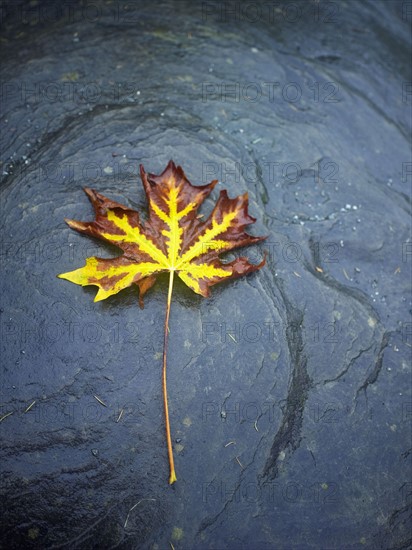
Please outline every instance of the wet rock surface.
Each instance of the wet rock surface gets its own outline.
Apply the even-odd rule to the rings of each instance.
[[[407,548],[411,543],[411,252],[410,192],[411,174],[410,12],[407,1],[255,3],[246,11],[235,1],[227,11],[220,2],[118,2],[70,3],[71,8],[36,2],[14,4],[5,10],[3,40],[2,182],[1,186],[2,276],[2,543],[4,548],[168,548],[290,548]],[[194,185],[217,178],[232,197],[248,190],[255,235],[268,234],[267,242],[247,252],[257,263],[267,250],[268,266],[254,275],[216,288],[207,301],[177,283],[171,312],[168,377],[169,401],[178,482],[169,487],[161,389],[161,352],[167,284],[166,276],[148,293],[143,311],[138,308],[137,289],[128,289],[102,303],[93,303],[94,287],[80,288],[54,276],[81,266],[88,255],[113,256],[118,250],[74,233],[65,225],[64,218],[92,220],[92,210],[81,188],[86,185],[145,213],[145,196],[137,172],[141,162],[149,172],[160,173],[170,158],[182,166]],[[202,210],[209,212],[219,193],[216,189]]]

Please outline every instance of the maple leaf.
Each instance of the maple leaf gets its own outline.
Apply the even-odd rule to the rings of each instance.
[[[119,247],[123,252],[121,256],[111,259],[94,257],[86,258],[86,266],[57,276],[82,286],[95,285],[99,288],[94,301],[103,300],[134,284],[139,287],[139,300],[142,308],[144,295],[153,285],[159,272],[169,272],[169,287],[165,323],[163,358],[163,390],[170,471],[170,483],[176,482],[170,433],[166,385],[166,362],[170,308],[174,276],[175,272],[185,284],[195,292],[205,297],[209,296],[210,287],[222,281],[236,278],[259,269],[265,264],[265,257],[260,264],[251,264],[246,257],[239,257],[228,263],[223,263],[219,257],[221,253],[262,241],[267,237],[254,237],[245,232],[245,227],[257,221],[248,212],[248,197],[246,193],[231,200],[223,189],[213,210],[205,221],[201,220],[197,213],[199,207],[217,184],[217,179],[204,186],[193,186],[186,177],[183,169],[170,161],[161,175],[147,174],[140,164],[140,173],[148,201],[149,215],[147,222],[141,222],[138,212],[116,202],[89,188],[84,189],[95,209],[96,219],[92,222],[83,222],[66,219],[67,224],[75,230],[106,241]]]

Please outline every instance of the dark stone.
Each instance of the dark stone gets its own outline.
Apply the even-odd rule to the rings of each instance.
[[[175,549],[411,548],[411,257],[411,2],[398,0],[258,2],[116,2],[95,2],[10,2],[3,6],[1,178],[2,274],[1,344],[2,362],[2,546],[6,548],[110,548]],[[149,172],[160,173],[171,158],[183,167],[193,184],[204,184],[217,177],[231,198],[248,190],[254,235],[269,235],[266,243],[244,251],[256,263],[268,252],[267,266],[254,275],[214,288],[210,299],[201,298],[179,283],[175,287],[170,323],[168,375],[169,401],[178,482],[169,487],[161,385],[161,358],[168,277],[160,277],[139,310],[137,289],[129,289],[103,302],[93,303],[95,287],[81,288],[56,278],[56,274],[82,266],[87,256],[113,257],[119,251],[68,229],[64,217],[91,221],[93,212],[81,188],[85,185],[145,213],[145,196],[137,173],[141,162]],[[208,212],[219,194],[217,188],[202,210]]]

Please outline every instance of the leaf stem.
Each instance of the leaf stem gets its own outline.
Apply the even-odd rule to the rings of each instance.
[[[170,472],[169,483],[172,484],[177,480],[174,467],[174,463],[170,428],[167,396],[166,375],[167,357],[169,326],[169,321],[174,275],[174,269],[170,269],[170,273],[168,294],[164,330],[163,362],[163,394],[165,418],[168,453]]]

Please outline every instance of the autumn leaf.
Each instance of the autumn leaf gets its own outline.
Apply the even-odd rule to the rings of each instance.
[[[138,212],[116,202],[89,188],[84,189],[94,207],[96,218],[94,222],[83,222],[65,219],[69,226],[78,231],[106,241],[119,247],[124,253],[118,257],[109,260],[95,257],[86,258],[86,266],[57,276],[82,286],[93,285],[99,287],[94,301],[103,300],[134,284],[139,287],[139,301],[143,308],[143,296],[154,284],[159,273],[169,272],[169,287],[165,323],[163,359],[163,389],[170,472],[170,483],[176,482],[170,433],[166,385],[166,363],[168,336],[168,325],[174,276],[175,272],[185,284],[198,294],[208,298],[210,287],[220,282],[236,278],[259,269],[265,264],[265,259],[257,265],[250,263],[246,257],[239,257],[225,264],[219,257],[221,253],[262,241],[267,237],[254,237],[245,232],[245,227],[257,221],[248,212],[248,197],[246,193],[231,200],[223,189],[213,210],[204,222],[198,214],[198,209],[217,184],[217,179],[204,186],[193,186],[186,177],[182,168],[171,161],[160,175],[147,174],[141,164],[140,173],[148,202],[149,214],[147,222],[141,222]]]

